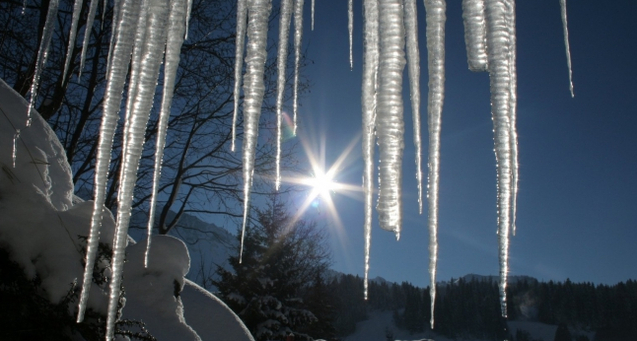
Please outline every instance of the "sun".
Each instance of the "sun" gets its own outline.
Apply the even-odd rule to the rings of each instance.
[[[313,177],[308,177],[303,181],[305,185],[311,188],[310,198],[311,197],[315,198],[320,196],[323,200],[329,200],[331,197],[331,193],[337,191],[339,188],[338,183],[334,181],[333,176],[329,171],[325,172],[322,170],[315,170],[316,172]]]
[[[352,140],[329,167],[326,166],[325,153],[325,139],[323,138],[320,144],[319,153],[315,153],[316,147],[311,145],[307,140],[301,138],[301,142],[311,168],[306,176],[285,177],[282,181],[299,185],[308,189],[307,194],[304,199],[298,210],[294,220],[299,219],[309,207],[321,207],[320,211],[326,212],[331,217],[338,228],[342,228],[342,224],[336,207],[333,200],[333,194],[344,194],[349,196],[356,197],[355,193],[363,192],[361,186],[353,185],[337,181],[343,170],[347,168],[352,161],[349,155],[360,139],[360,136],[356,136]]]

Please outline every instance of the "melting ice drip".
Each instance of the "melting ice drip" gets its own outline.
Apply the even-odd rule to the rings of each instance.
[[[165,141],[166,121],[170,112],[171,101],[180,48],[187,31],[191,0],[122,0],[116,2],[113,30],[107,68],[107,81],[97,154],[94,198],[95,202],[88,243],[86,264],[77,320],[82,321],[92,280],[92,270],[98,245],[107,178],[116,124],[129,65],[131,69],[124,136],[124,161],[121,171],[122,184],[118,195],[119,207],[114,242],[113,269],[107,326],[107,341],[113,337],[132,195],[146,127],[161,63],[165,51],[164,83],[151,206],[153,211]],[[364,0],[364,41],[362,103],[365,210],[365,297],[367,290],[371,239],[374,141],[378,137],[380,161],[378,213],[381,228],[401,234],[401,164],[403,147],[402,76],[404,65],[408,62],[413,113],[419,201],[422,212],[421,194],[419,56],[417,37],[417,14],[414,0]],[[502,313],[506,316],[506,287],[508,267],[509,230],[515,231],[517,168],[515,34],[515,0],[463,0],[463,13],[469,70],[490,72],[492,110],[498,177],[498,224],[500,267],[500,292]],[[263,78],[268,22],[271,10],[271,0],[237,0],[237,41],[234,96],[235,100],[232,147],[234,151],[235,122],[238,110],[241,69],[245,51],[246,71],[243,79],[244,107],[243,175],[244,179],[244,229],[248,211],[260,112],[264,89]],[[429,139],[429,170],[428,183],[432,325],[436,278],[439,141],[442,106],[444,95],[444,40],[445,0],[425,0],[429,79],[428,113]],[[285,59],[291,10],[294,18],[295,71],[293,96],[294,126],[296,132],[298,74],[302,32],[303,0],[289,0],[282,0],[279,60]],[[47,59],[48,47],[55,24],[59,1],[51,0],[49,6],[37,56],[31,91],[30,109],[35,105],[40,75]],[[278,126],[277,163],[277,187],[279,182],[281,93],[284,68],[279,62],[277,101]],[[566,0],[561,2],[570,86],[572,94],[572,76],[566,16]],[[75,37],[83,0],[75,0],[70,37]],[[86,27],[91,28],[98,0],[91,0]],[[85,33],[80,63],[83,67],[90,34]],[[67,74],[73,44],[69,45],[63,74]],[[314,25],[314,0],[312,0],[312,30]],[[31,109],[27,113],[27,126],[30,121]],[[348,17],[353,18],[349,4]]]

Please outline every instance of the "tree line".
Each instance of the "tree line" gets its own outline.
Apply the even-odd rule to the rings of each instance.
[[[540,282],[527,276],[510,283],[508,289],[508,316],[506,320],[501,316],[497,282],[487,278],[479,279],[474,277],[469,279],[461,278],[439,283],[437,289],[434,333],[451,338],[478,338],[488,340],[532,340],[522,335],[512,335],[507,329],[506,321],[525,320],[561,326],[558,330],[563,336],[566,327],[596,332],[594,341],[610,341],[637,340],[637,281],[631,280],[613,285],[585,283],[574,283],[568,279],[564,282]],[[335,313],[333,321],[337,336],[343,337],[355,331],[356,323],[366,320],[372,310],[392,311],[396,326],[414,333],[429,330],[430,310],[429,287],[419,288],[406,281],[400,284],[381,281],[370,281],[369,286],[369,298],[366,302],[363,297],[363,278],[351,275],[337,275],[327,283]],[[573,340],[584,340],[582,336],[573,336]]]

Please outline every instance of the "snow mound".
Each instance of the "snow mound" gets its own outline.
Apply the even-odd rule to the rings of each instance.
[[[186,280],[181,296],[185,309],[184,313],[188,324],[197,330],[203,341],[254,341],[254,339],[246,327],[236,314],[221,300],[192,281]]]
[[[124,288],[126,292],[126,304],[123,311],[123,317],[135,319],[144,322],[149,332],[159,339],[157,335],[161,335],[168,340],[202,340],[199,336],[186,322],[183,315],[184,306],[179,296],[183,287],[184,277],[189,268],[190,260],[185,244],[174,237],[162,235],[157,235],[152,237],[148,268],[144,268],[144,255],[146,248],[146,241],[127,246],[127,261],[124,267]]]
[[[93,205],[91,201],[84,202],[74,197],[71,169],[67,162],[63,148],[53,131],[37,112],[33,112],[31,126],[26,127],[27,102],[0,78],[0,248],[8,250],[11,258],[23,268],[28,278],[40,277],[44,296],[53,303],[58,303],[73,289],[78,290],[77,285],[83,273],[84,248],[89,230]],[[153,336],[160,340],[213,340],[254,341],[247,329],[234,313],[213,295],[184,278],[190,268],[190,258],[186,246],[181,240],[168,236],[153,236],[148,268],[144,267],[145,241],[137,244],[131,242],[126,249],[127,259],[124,269],[124,286],[126,301],[123,318],[143,321]],[[107,293],[97,285],[92,285],[87,306],[105,315],[108,303]],[[101,231],[101,242],[111,246],[115,223],[111,211],[105,210]],[[16,160],[14,165],[14,137],[18,131]],[[198,333],[185,321],[184,310],[196,329]],[[185,286],[183,296],[186,303],[182,303],[182,290]]]
[[[3,175],[0,179],[0,194],[13,184],[30,184],[39,190],[56,210],[65,210],[72,206],[73,186],[71,169],[66,160],[66,154],[56,135],[46,122],[37,113],[33,112],[31,126],[26,127],[28,102],[4,82],[1,78],[0,81],[0,165]],[[14,137],[19,131],[19,137],[16,141],[16,152],[15,167],[13,167]]]

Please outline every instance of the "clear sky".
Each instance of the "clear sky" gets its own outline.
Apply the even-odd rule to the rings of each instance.
[[[637,20],[637,3],[631,0],[602,2],[590,0],[568,1],[568,14],[575,97],[570,97],[559,0],[527,0],[517,2],[518,120],[520,173],[517,223],[518,231],[510,244],[510,275],[530,275],[541,280],[570,280],[609,284],[637,277],[637,103],[634,99],[637,95]],[[496,173],[493,143],[488,73],[471,73],[467,68],[460,0],[447,2],[446,47],[446,91],[442,122],[438,280],[445,280],[471,273],[498,274],[496,222]],[[352,141],[356,143],[345,167],[337,176],[337,181],[361,187],[362,172],[361,139],[362,0],[355,0],[354,69],[350,72],[347,25],[347,0],[316,0],[314,31],[310,31],[310,1],[306,1],[304,43],[310,63],[306,71],[312,85],[311,92],[301,99],[299,138],[309,140],[316,149],[324,138],[327,166],[335,161]],[[392,281],[406,281],[422,286],[429,284],[427,215],[418,215],[410,105],[405,91],[405,153],[403,165],[404,222],[401,240],[396,243],[394,235],[378,228],[376,212],[372,238],[371,277],[380,276]],[[308,214],[329,227],[335,271],[363,275],[363,194],[348,195],[337,193],[332,196],[344,228],[339,230],[326,209],[310,209]],[[425,104],[427,95],[427,68],[424,11],[423,1],[418,0],[421,56],[421,92]],[[421,109],[423,141],[427,141],[426,108]],[[427,144],[423,148],[423,169],[426,173]]]

